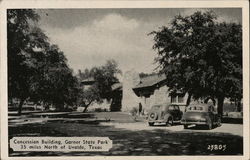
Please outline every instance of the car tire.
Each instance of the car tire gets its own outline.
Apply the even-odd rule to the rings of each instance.
[[[173,117],[169,117],[167,122],[166,123],[167,126],[173,126]]]
[[[188,129],[188,125],[184,124],[183,127],[184,125],[184,129]]]
[[[150,113],[149,115],[149,119],[154,120],[158,119],[157,118],[157,113]]]
[[[148,122],[149,126],[153,126],[154,124],[154,122]]]

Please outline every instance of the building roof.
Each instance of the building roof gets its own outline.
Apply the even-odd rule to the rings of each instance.
[[[153,86],[158,84],[159,83],[164,81],[165,79],[166,81],[166,77],[165,74],[160,74],[162,75],[155,74],[157,75],[146,76],[148,77],[141,78],[140,83],[133,88],[134,89],[144,88]]]

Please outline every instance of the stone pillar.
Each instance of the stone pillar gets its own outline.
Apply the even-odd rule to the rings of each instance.
[[[123,86],[122,103],[122,111],[128,112],[129,111],[134,107],[139,107],[140,99],[134,92],[132,88],[133,88],[138,84],[140,83],[140,79],[139,75],[136,71],[132,70],[125,72],[124,76],[123,77]]]

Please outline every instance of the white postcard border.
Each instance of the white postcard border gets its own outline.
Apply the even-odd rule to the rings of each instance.
[[[240,1],[234,0],[228,1],[224,0],[218,1],[76,1],[78,0],[70,1],[65,0],[59,1],[54,0],[47,1],[49,0],[35,0],[31,1],[29,0],[19,1],[15,0],[7,1],[8,0],[0,2],[1,8],[1,28],[0,32],[1,38],[0,44],[1,48],[0,55],[0,80],[1,84],[0,101],[1,106],[0,110],[1,116],[1,158],[4,159],[67,159],[89,159],[87,160],[96,159],[144,159],[142,160],[151,159],[159,160],[162,159],[185,160],[189,159],[196,160],[205,159],[203,158],[217,160],[226,159],[228,160],[249,159],[249,2],[245,0],[246,1]],[[242,13],[243,21],[242,19],[243,33],[243,107],[243,112],[244,120],[243,124],[244,156],[148,156],[136,156],[138,157],[130,156],[100,156],[92,157],[90,156],[58,157],[8,157],[8,125],[7,102],[7,46],[6,42],[7,38],[6,15],[6,9],[11,8],[73,8],[227,8],[229,7],[238,8],[242,8],[243,15]]]

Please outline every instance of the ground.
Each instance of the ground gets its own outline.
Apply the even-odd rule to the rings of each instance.
[[[90,155],[139,155],[143,156],[150,155],[243,155],[243,138],[242,136],[243,126],[236,121],[224,121],[220,127],[209,130],[199,127],[192,127],[188,129],[183,129],[183,126],[179,124],[169,127],[161,125],[150,127],[144,119],[133,117],[125,113],[120,112],[80,113],[72,113],[68,112],[58,113],[34,113],[26,113],[22,116],[16,116],[10,113],[9,116],[9,138],[16,136],[31,136],[82,137],[86,136],[109,137],[113,142],[113,146],[109,152],[26,152],[14,152],[10,148],[10,156],[38,156],[77,155],[81,156]],[[226,145],[226,149],[223,151],[209,151],[208,145],[218,144]]]

